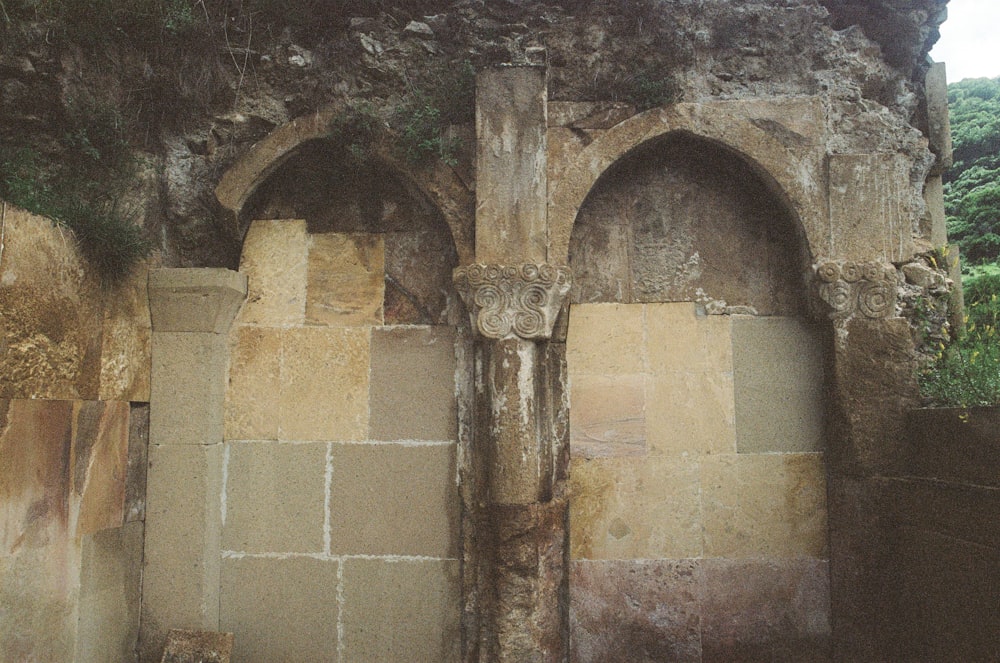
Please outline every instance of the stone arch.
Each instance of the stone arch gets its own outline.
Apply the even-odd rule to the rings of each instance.
[[[549,263],[567,264],[570,238],[578,213],[594,186],[613,165],[643,146],[670,133],[683,132],[719,145],[741,158],[793,213],[804,234],[810,259],[830,254],[830,223],[826,211],[825,148],[822,133],[816,128],[824,126],[822,107],[818,99],[805,97],[746,101],[716,101],[678,104],[641,113],[595,136],[563,172],[549,196]]]
[[[343,109],[333,106],[293,120],[275,130],[256,144],[224,173],[215,190],[215,195],[225,212],[231,227],[242,241],[252,219],[246,218],[247,206],[260,186],[307,146],[328,137],[331,123]],[[420,166],[412,166],[399,158],[392,150],[392,136],[387,136],[374,146],[372,159],[405,182],[437,208],[449,228],[461,265],[472,261],[474,241],[473,219],[474,211],[474,194],[449,166],[436,160]]]

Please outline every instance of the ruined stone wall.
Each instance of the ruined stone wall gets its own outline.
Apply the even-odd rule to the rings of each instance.
[[[149,318],[145,295],[145,269],[111,292],[100,287],[96,276],[76,251],[71,236],[50,221],[0,203],[0,403],[0,602],[4,607],[0,625],[0,661],[121,661],[133,659],[139,623],[139,581],[142,560],[149,384]]]

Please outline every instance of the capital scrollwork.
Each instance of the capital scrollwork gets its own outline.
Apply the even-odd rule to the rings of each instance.
[[[827,261],[813,266],[813,278],[814,290],[826,314],[833,320],[849,318],[858,314],[871,319],[882,319],[894,316],[897,300],[898,277],[894,267],[877,262]]]
[[[484,337],[498,339],[517,337],[529,340],[549,338],[564,298],[571,286],[571,273],[569,268],[546,264],[526,263],[518,265],[476,264],[455,269],[453,281],[469,312],[472,324]]]

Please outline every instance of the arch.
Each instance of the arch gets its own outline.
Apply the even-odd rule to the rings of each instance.
[[[303,146],[328,136],[331,123],[342,109],[332,105],[311,115],[298,118],[276,129],[256,144],[224,173],[215,190],[215,194],[237,236],[242,238],[248,227],[248,219],[244,219],[244,209],[256,190],[279,168],[293,157]],[[388,136],[374,146],[374,158],[398,175],[422,194],[439,210],[450,230],[460,264],[472,263],[474,246],[474,232],[472,222],[474,211],[474,195],[450,167],[437,160],[415,168],[399,159],[391,149],[392,137]]]
[[[824,116],[820,100],[811,97],[682,103],[641,113],[599,134],[579,153],[550,192],[549,211],[549,263],[567,264],[570,238],[579,210],[596,183],[611,166],[635,150],[669,133],[682,132],[714,142],[735,153],[784,201],[800,225],[805,237],[810,259],[829,254],[830,230],[824,177],[825,147],[823,138]]]

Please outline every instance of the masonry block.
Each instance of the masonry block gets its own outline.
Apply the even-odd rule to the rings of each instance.
[[[240,442],[227,445],[225,518],[222,537],[222,549],[243,552],[324,552],[325,477],[326,473],[327,443],[294,444],[274,442]]]
[[[252,223],[244,239],[239,271],[248,278],[248,297],[237,319],[241,323],[272,326],[294,325],[303,323],[306,300],[306,275],[308,238],[305,220],[257,220]]]
[[[383,310],[385,267],[384,244],[382,236],[368,233],[346,234],[340,233],[311,234],[309,241],[305,316],[307,324],[340,326],[363,325],[380,325],[383,321]]]
[[[424,661],[438,663],[458,663],[461,638],[459,628],[460,606],[460,576],[458,560],[431,560],[395,561],[371,559],[349,559],[344,564],[344,644],[343,663],[369,663],[375,661]]]
[[[733,377],[730,373],[712,372],[674,372],[654,376],[649,381],[647,404],[648,447],[650,453],[675,454],[733,453],[736,449],[737,430],[734,421]]]
[[[764,557],[780,558],[795,557],[826,558],[827,552],[826,485],[822,454],[806,454],[750,454],[706,456],[701,459],[701,492],[706,556],[731,558]]]
[[[823,450],[827,403],[823,338],[815,326],[796,318],[770,317],[736,317],[733,322],[734,376],[738,448],[741,453],[758,452],[802,452]]]
[[[700,509],[698,464],[690,459],[651,456],[616,458],[573,459],[570,477],[570,544],[572,559],[651,559],[699,557],[702,551],[702,527]]]
[[[646,370],[644,317],[645,307],[638,305],[616,304],[582,304],[572,306],[567,341],[567,361],[571,374],[621,375],[642,373]]]
[[[220,602],[220,627],[234,634],[233,660],[245,663],[275,663],[279,661],[302,663],[327,663],[338,660],[338,576],[342,562],[298,557],[281,559],[241,557],[224,559],[222,563]]]
[[[332,554],[413,555],[436,557],[452,557],[456,555],[459,517],[454,445],[407,446],[387,444],[334,445],[330,501],[331,521],[331,550]]]
[[[282,330],[252,326],[237,326],[230,335],[229,376],[225,401],[225,440],[273,440],[278,438],[279,422],[277,415],[281,383]]]
[[[455,393],[455,362],[454,331],[450,327],[398,328],[374,329],[372,333],[370,438],[376,440],[455,440],[457,433],[457,415]]]

